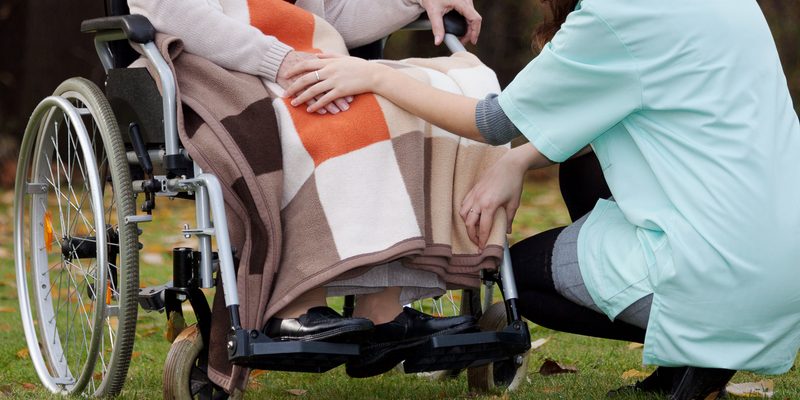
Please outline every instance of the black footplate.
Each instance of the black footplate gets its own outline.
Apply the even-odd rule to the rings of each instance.
[[[228,348],[229,360],[234,364],[249,368],[279,371],[306,372],[324,372],[343,364],[350,358],[359,355],[359,346],[355,344],[345,344],[315,341],[275,341],[257,330],[247,331],[239,329],[229,335]]]
[[[406,373],[426,372],[442,370],[456,370],[483,365],[492,362],[510,358],[523,353],[530,348],[530,336],[526,323],[517,321],[500,331],[481,332],[439,336],[433,337],[414,354],[407,358],[403,364],[403,368]]]
[[[138,295],[138,302],[142,309],[149,311],[161,311],[165,309],[166,302],[165,299],[165,292],[173,286],[171,281],[163,285],[140,288]]]

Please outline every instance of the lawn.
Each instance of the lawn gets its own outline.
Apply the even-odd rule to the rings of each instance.
[[[435,382],[423,377],[393,371],[378,377],[356,380],[348,378],[341,367],[324,374],[259,372],[251,379],[246,398],[307,399],[370,399],[387,398],[416,400],[458,398],[482,399],[503,398],[538,399],[602,399],[608,390],[633,382],[653,368],[641,366],[641,348],[626,342],[601,340],[556,332],[530,324],[532,340],[547,339],[546,343],[531,352],[527,379],[516,392],[508,394],[500,393],[478,394],[469,392],[464,374],[446,382]],[[52,397],[40,385],[26,352],[16,298],[17,294],[13,266],[11,230],[12,214],[11,205],[12,191],[0,191],[0,319],[0,398],[38,399]],[[141,270],[141,286],[160,284],[169,279],[171,268],[170,250],[173,246],[190,244],[178,232],[184,223],[192,224],[193,212],[185,202],[161,200],[153,222],[142,226],[144,230]],[[164,339],[165,319],[163,314],[140,312],[132,361],[122,399],[161,398],[162,365],[170,344]],[[568,223],[568,218],[562,204],[555,179],[540,179],[527,181],[520,211],[514,225],[512,242],[548,228]],[[743,373],[737,374],[732,381],[740,383],[770,380],[774,385],[774,399],[800,399],[800,374],[795,370],[776,378]],[[539,368],[547,358],[575,368],[578,372],[544,376],[539,373]],[[629,396],[620,399],[644,399],[657,397]]]

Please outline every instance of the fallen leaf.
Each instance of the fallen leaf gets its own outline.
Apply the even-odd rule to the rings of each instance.
[[[147,252],[142,255],[142,261],[147,264],[156,265],[162,265],[164,262],[163,256],[159,253],[155,253]]]
[[[634,369],[630,369],[626,371],[621,375],[622,379],[633,379],[631,378],[642,379],[648,377],[650,374],[647,372]]]
[[[0,332],[9,332],[12,330],[12,326],[10,324],[6,323],[0,323]]]
[[[544,387],[542,390],[543,393],[549,393],[547,394],[553,393],[557,393],[562,391],[564,387],[560,386],[554,386],[552,387]]]
[[[542,346],[550,340],[550,338],[541,338],[531,342],[531,350],[534,350]]]
[[[183,314],[179,312],[170,312],[169,317],[167,321],[167,326],[165,332],[165,337],[168,342],[172,343],[177,337],[187,326]]]
[[[0,307],[0,313],[13,313],[18,311],[14,308],[10,307]]]
[[[22,383],[22,387],[27,390],[34,390],[36,389],[36,385],[32,383]]]
[[[551,359],[547,358],[541,366],[539,370],[540,374],[545,376],[557,374],[568,373],[577,373],[578,369],[574,366],[568,365],[563,365]]]
[[[265,374],[269,371],[266,370],[253,370],[250,374],[250,379],[253,379]]]
[[[631,350],[640,349],[644,348],[642,343],[638,343],[632,342],[628,344],[627,348]]]
[[[288,389],[287,392],[292,395],[297,396],[301,396],[307,393],[307,390],[301,389]]]
[[[140,356],[141,358],[142,353],[138,351],[135,351],[131,353],[131,359],[134,360],[139,358]]]
[[[6,258],[10,259],[12,256],[12,252],[4,247],[0,247],[0,258]]]
[[[16,357],[19,359],[29,359],[30,357],[28,348],[24,348],[16,352]]]
[[[773,380],[762,380],[757,382],[752,382],[733,384],[729,384],[726,389],[730,395],[742,397],[772,398],[774,391],[774,384]]]

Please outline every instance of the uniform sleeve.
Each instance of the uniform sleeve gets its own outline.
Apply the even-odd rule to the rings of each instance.
[[[584,7],[571,13],[561,29],[536,58],[525,67],[499,96],[500,106],[513,123],[543,155],[555,162],[563,162],[609,129],[640,108],[642,103],[642,90],[636,61],[628,51],[618,35],[594,10]]]
[[[206,0],[127,0],[132,13],[141,14],[149,19],[157,31],[181,38],[187,51],[208,59],[225,68],[263,77],[274,83],[279,68],[285,56],[292,48],[273,37],[265,35],[255,27],[224,14],[221,9],[213,6]]]

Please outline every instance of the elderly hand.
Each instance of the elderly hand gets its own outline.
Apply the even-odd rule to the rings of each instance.
[[[293,72],[300,63],[306,60],[315,60],[318,58],[314,54],[305,52],[291,51],[286,56],[280,66],[277,74],[276,81],[282,88],[287,89],[296,81],[299,76]],[[347,96],[342,98],[337,98],[325,104],[324,108],[319,108],[316,112],[320,114],[325,114],[329,112],[332,114],[336,114],[341,111],[345,111],[349,109],[349,105],[353,100],[353,96]],[[318,97],[308,100],[306,104],[310,107],[319,100],[319,95]]]
[[[443,17],[448,11],[455,10],[466,18],[468,29],[465,35],[461,38],[461,42],[465,44],[469,42],[476,44],[480,33],[482,18],[475,9],[472,0],[420,0],[420,5],[426,10],[429,19],[431,23],[434,36],[434,41],[435,45],[439,45],[443,40],[445,32],[444,30]]]

